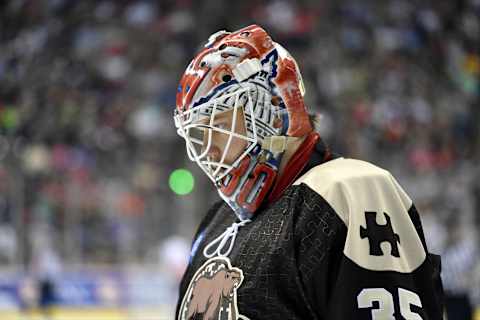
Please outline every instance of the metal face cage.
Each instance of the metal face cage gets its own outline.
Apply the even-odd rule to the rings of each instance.
[[[195,106],[188,110],[183,112],[176,110],[174,118],[178,134],[185,140],[188,157],[197,163],[200,167],[214,183],[221,181],[259,142],[255,120],[254,105],[250,88],[246,87],[230,93],[225,94],[199,105]],[[232,150],[233,143],[244,142],[246,143],[246,148],[231,164],[226,161],[227,156]],[[231,124],[225,125],[225,122],[217,121],[227,112],[231,113]],[[215,159],[210,156],[214,147],[221,149],[221,155]],[[221,146],[215,145],[216,142],[214,137],[223,142]],[[242,125],[239,121],[243,122],[243,128],[245,128],[245,132],[239,132],[239,129]],[[222,139],[218,139],[219,135]]]

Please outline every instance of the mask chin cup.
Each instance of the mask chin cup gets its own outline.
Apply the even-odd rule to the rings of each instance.
[[[240,219],[244,220],[252,218],[254,214],[261,205],[268,194],[273,185],[277,175],[277,169],[267,163],[259,163],[259,156],[254,157],[248,155],[234,168],[223,179],[217,187],[220,195],[234,211]]]

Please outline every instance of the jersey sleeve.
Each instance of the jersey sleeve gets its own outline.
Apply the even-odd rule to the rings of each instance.
[[[302,198],[303,204],[296,227],[296,234],[299,238],[298,257],[300,278],[310,305],[318,307],[317,318],[342,319],[442,319],[443,293],[440,277],[440,260],[438,256],[428,254],[419,216],[411,200],[388,171],[362,161],[340,158],[314,168],[298,180],[295,184],[303,184],[306,190]],[[308,238],[322,240],[306,242]],[[301,267],[307,264],[310,268]]]

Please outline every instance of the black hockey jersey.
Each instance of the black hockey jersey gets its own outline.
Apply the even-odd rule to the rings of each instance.
[[[337,158],[324,163],[311,163],[309,168],[292,186],[288,187],[280,199],[257,212],[253,221],[239,228],[231,253],[226,257],[206,258],[203,253],[205,247],[235,222],[236,216],[223,201],[216,203],[203,220],[194,239],[191,259],[180,286],[180,293],[176,319],[232,320],[239,319],[265,320],[308,319],[350,320],[355,319],[406,319],[411,320],[442,319],[443,295],[440,277],[440,257],[428,253],[418,213],[410,199],[389,172],[364,161],[342,158]]]

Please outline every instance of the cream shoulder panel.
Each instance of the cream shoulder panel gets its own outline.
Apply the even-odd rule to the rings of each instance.
[[[352,159],[338,158],[313,168],[298,179],[294,185],[303,183],[322,196],[337,213],[348,229],[347,237],[344,249],[344,254],[358,265],[369,270],[384,271],[396,271],[404,273],[412,272],[422,264],[426,256],[420,239],[408,214],[412,201],[389,172],[365,161]],[[391,239],[395,238],[396,245],[385,238],[384,234],[392,235]]]

